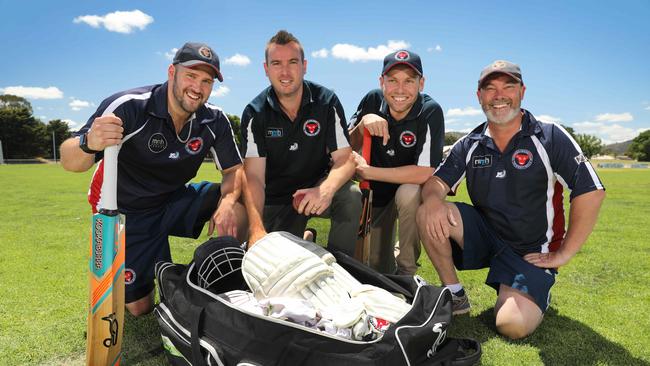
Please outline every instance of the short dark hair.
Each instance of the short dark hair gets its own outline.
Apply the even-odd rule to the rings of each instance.
[[[294,42],[298,45],[301,53],[301,61],[305,60],[304,59],[304,50],[298,39],[291,33],[285,30],[280,30],[269,40],[266,46],[265,51],[265,59],[268,63],[268,51],[271,44],[285,45]]]

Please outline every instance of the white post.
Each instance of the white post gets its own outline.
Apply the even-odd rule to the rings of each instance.
[[[58,162],[57,161],[56,152],[55,135],[55,133],[56,132],[52,131],[52,135],[53,143],[52,141],[53,149],[53,155],[54,163]]]
[[[2,142],[0,139],[0,165],[3,164],[4,164],[4,159],[2,146]]]

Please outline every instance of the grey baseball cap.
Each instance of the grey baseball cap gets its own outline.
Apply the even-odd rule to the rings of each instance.
[[[492,63],[483,69],[480,75],[478,82],[478,88],[481,88],[484,80],[489,76],[495,73],[500,73],[508,75],[514,78],[519,82],[523,84],[523,81],[519,65],[513,63],[508,61],[502,60],[497,60]]]
[[[177,51],[172,62],[174,65],[179,64],[187,67],[192,68],[198,65],[206,65],[212,68],[215,72],[215,77],[221,82],[224,80],[220,71],[220,62],[217,54],[207,45],[203,43],[191,42],[187,42]]]

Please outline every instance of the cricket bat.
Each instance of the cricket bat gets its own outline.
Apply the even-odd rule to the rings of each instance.
[[[358,233],[355,249],[355,258],[365,265],[369,265],[370,246],[372,217],[372,191],[368,180],[364,180],[360,182],[359,186],[362,193],[362,212],[360,218]],[[372,138],[368,131],[364,128],[362,155],[368,164],[370,164]]]
[[[121,348],[124,320],[125,299],[124,298],[125,218],[117,212],[117,159],[119,148],[115,146],[105,148],[103,162],[103,180],[101,192],[101,208],[92,218],[90,245],[89,276],[89,306],[87,322],[87,339],[86,366],[119,365],[121,360]]]

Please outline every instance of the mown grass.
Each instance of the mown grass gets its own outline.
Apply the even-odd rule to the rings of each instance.
[[[554,288],[552,305],[542,325],[532,336],[520,341],[509,341],[495,334],[492,315],[495,291],[483,284],[486,270],[462,272],[461,277],[470,294],[473,307],[470,316],[455,317],[452,335],[479,339],[483,346],[482,365],[650,365],[650,287],[650,169],[603,169],[598,172],[606,185],[608,194],[602,209],[599,222],[588,242],[568,266],[561,269]],[[57,165],[24,165],[20,166],[0,166],[0,205],[3,215],[0,223],[0,365],[79,365],[84,363],[87,284],[86,266],[90,217],[86,196],[90,173],[76,174],[65,172]],[[150,315],[138,319],[128,316],[125,324],[124,365],[166,365],[155,319]],[[195,247],[206,239],[205,231],[199,240],[172,238],[172,253],[176,262],[189,262]],[[432,283],[438,283],[428,258],[422,256],[419,274]],[[325,220],[314,220],[310,225],[319,228],[318,243],[327,243],[328,224]],[[220,180],[212,165],[205,164],[196,180]],[[456,199],[468,201],[466,193],[462,189]]]

